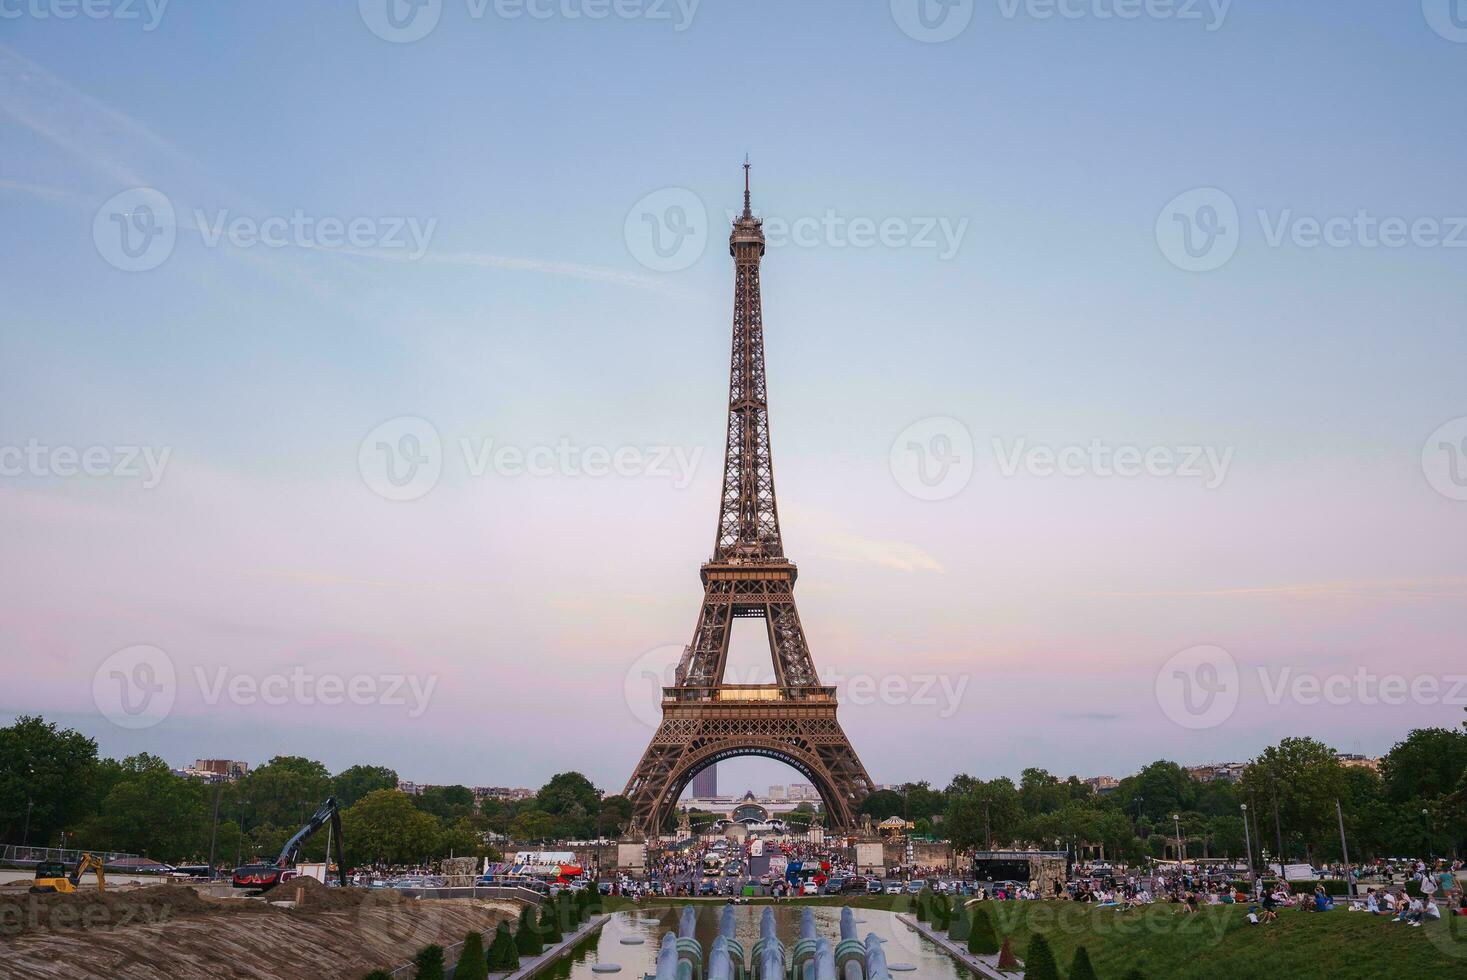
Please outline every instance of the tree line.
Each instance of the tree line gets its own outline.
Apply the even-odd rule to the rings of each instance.
[[[1318,862],[1339,860],[1341,816],[1352,860],[1461,854],[1467,850],[1467,731],[1431,728],[1412,731],[1381,760],[1380,772],[1342,765],[1331,748],[1311,738],[1287,738],[1252,759],[1238,782],[1199,782],[1172,761],[1155,761],[1102,795],[1077,779],[1030,767],[1016,781],[956,775],[944,790],[921,781],[870,794],[861,808],[877,821],[897,815],[962,850],[1031,845],[1131,861],[1175,855],[1178,836],[1185,856],[1243,859],[1247,840],[1257,861],[1262,852]],[[580,772],[559,773],[525,800],[476,799],[465,786],[433,787],[413,796],[399,791],[396,771],[363,763],[332,774],[320,761],[279,755],[235,782],[212,784],[175,774],[162,759],[145,753],[118,760],[98,757],[95,740],[35,716],[23,716],[0,731],[0,842],[132,852],[172,864],[206,861],[212,841],[217,864],[274,856],[328,795],[341,804],[348,864],[415,864],[449,856],[488,856],[490,832],[522,843],[618,836],[630,824],[631,804],[623,795],[604,795]],[[324,855],[325,834],[318,834],[304,849],[308,859]],[[789,818],[808,821],[814,808]],[[694,812],[695,825],[713,816]]]
[[[1040,768],[1025,769],[1017,783],[1007,777],[987,780],[959,774],[942,790],[920,781],[870,795],[861,809],[878,821],[896,815],[914,823],[916,831],[949,839],[958,850],[1034,846],[1134,862],[1150,857],[1176,856],[1179,836],[1185,856],[1244,859],[1249,842],[1255,861],[1263,852],[1316,862],[1341,860],[1341,817],[1351,860],[1459,855],[1467,850],[1467,731],[1433,728],[1412,731],[1382,758],[1379,772],[1343,765],[1331,748],[1312,738],[1285,738],[1250,761],[1238,782],[1194,780],[1177,762],[1156,760],[1103,795],[1073,776],[1063,780]]]
[[[206,862],[212,844],[217,863],[227,866],[256,857],[271,860],[328,796],[335,796],[341,809],[348,864],[416,864],[450,856],[489,856],[496,853],[486,840],[491,831],[521,842],[615,835],[630,819],[631,806],[624,796],[604,796],[585,776],[574,772],[558,774],[528,799],[476,801],[470,788],[458,785],[429,788],[414,796],[398,791],[398,773],[385,766],[359,764],[332,774],[322,762],[298,756],[277,756],[237,781],[212,783],[175,774],[162,758],[145,753],[118,760],[99,757],[95,740],[35,716],[23,716],[0,730],[0,842],[130,852],[172,864]],[[324,857],[327,834],[319,833],[303,849],[307,860]]]

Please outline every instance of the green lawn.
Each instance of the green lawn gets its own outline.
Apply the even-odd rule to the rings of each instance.
[[[1467,977],[1467,919],[1445,920],[1415,928],[1382,917],[1337,910],[1325,913],[1282,911],[1276,923],[1248,926],[1243,906],[1204,907],[1196,915],[1178,915],[1173,904],[1159,903],[1141,911],[1124,912],[1067,902],[1007,902],[987,904],[1000,934],[1010,936],[1020,957],[1035,930],[1045,933],[1063,970],[1068,965],[1076,947],[1084,944],[1101,979],[1120,978],[1134,966],[1151,980],[1273,976],[1302,978]]]
[[[1085,945],[1101,980],[1118,980],[1134,966],[1149,980],[1209,980],[1277,976],[1297,980],[1402,977],[1467,977],[1467,917],[1456,917],[1414,928],[1382,917],[1340,909],[1325,913],[1282,911],[1275,923],[1249,927],[1243,906],[1205,906],[1195,915],[1178,915],[1172,903],[1158,903],[1140,911],[1119,912],[1078,902],[985,902],[1000,935],[1012,937],[1014,950],[1020,957],[1035,930],[1045,933],[1063,970],[1068,967],[1075,947]],[[913,903],[903,895],[796,899],[793,904],[842,905],[910,913]],[[606,902],[607,911],[635,908],[681,906],[690,900],[659,898],[636,905],[623,898]],[[697,903],[721,904],[723,900],[705,899]]]

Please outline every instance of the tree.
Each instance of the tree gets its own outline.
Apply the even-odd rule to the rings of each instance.
[[[98,813],[78,826],[78,835],[85,841],[103,844],[109,849],[126,850],[166,862],[177,862],[197,857],[206,847],[212,812],[205,802],[212,803],[213,791],[206,784],[175,775],[160,758],[143,754],[123,760],[118,779],[102,802]]]
[[[599,813],[596,820],[597,835],[604,837],[617,837],[631,824],[632,810],[631,801],[624,795],[617,794],[602,798]]]
[[[437,840],[436,853],[444,857],[493,857],[499,853],[487,844],[483,832],[478,829],[470,817],[462,817],[449,826],[442,828]]]
[[[263,766],[253,770],[239,782],[239,797],[250,801],[246,814],[247,827],[263,824],[295,828],[300,826],[331,792],[332,782],[328,771],[320,762],[296,756],[276,756]]]
[[[471,931],[466,934],[458,961],[453,973],[453,980],[487,980],[487,965],[482,933],[475,931]]]
[[[970,850],[987,847],[994,843],[1008,843],[1017,833],[1022,814],[1018,793],[1011,781],[1005,777],[984,782],[976,780],[970,792],[949,798],[944,818],[944,831],[956,850]]]
[[[970,953],[977,955],[992,955],[999,951],[999,943],[990,914],[983,903],[970,906],[971,916],[967,948]]]
[[[1091,963],[1088,952],[1085,946],[1081,945],[1076,948],[1067,976],[1067,980],[1099,980]]]
[[[494,972],[517,969],[519,962],[519,952],[514,938],[511,934],[507,919],[498,924],[488,955],[488,969]]]
[[[585,776],[578,772],[566,772],[554,775],[538,792],[535,801],[537,809],[560,819],[559,828],[565,836],[584,838],[592,837],[595,832],[595,818],[600,809],[601,793]]]
[[[406,794],[396,790],[374,790],[356,804],[342,812],[342,829],[349,864],[359,864],[381,861],[389,863],[407,863],[421,860],[436,852],[439,835],[438,821],[431,815],[417,809]]]
[[[1047,770],[1036,768],[1027,768],[1022,772],[1019,788],[1019,797],[1022,808],[1029,816],[1053,812],[1059,809],[1069,801],[1069,789]]]
[[[1343,769],[1331,748],[1312,738],[1285,738],[1278,745],[1267,748],[1244,769],[1240,788],[1256,801],[1261,810],[1258,816],[1265,840],[1276,840],[1281,833],[1288,833],[1284,846],[1285,852],[1308,854],[1321,845],[1328,847],[1330,838],[1338,835],[1335,823],[1335,802],[1344,796],[1348,787]],[[1276,855],[1281,861],[1286,855]]]
[[[942,813],[946,802],[943,794],[932,789],[927,781],[920,781],[901,785],[898,790],[904,798],[905,808],[902,814],[906,820],[915,822],[920,819],[931,819],[935,816]]]
[[[37,716],[19,716],[11,726],[0,729],[0,840],[10,843],[52,844],[60,833],[94,809],[101,797],[90,796],[99,768],[95,741],[71,729],[61,729]]]
[[[540,810],[532,810],[515,817],[510,826],[510,836],[519,841],[550,840],[554,830],[554,818],[547,812]]]
[[[1042,933],[1035,933],[1030,939],[1024,959],[1024,980],[1059,980],[1058,967],[1052,949]]]
[[[1396,744],[1381,760],[1381,774],[1386,802],[1406,803],[1419,798],[1436,798],[1453,792],[1467,770],[1467,732],[1437,728],[1413,730],[1403,741]]]
[[[521,956],[538,956],[542,950],[543,944],[536,925],[534,915],[534,907],[527,905],[522,908],[515,937],[516,947]]]
[[[332,780],[332,794],[342,809],[353,805],[375,789],[397,789],[399,780],[397,773],[388,767],[365,765],[354,765],[338,773]]]
[[[422,948],[416,955],[413,962],[415,967],[415,980],[444,980],[445,971],[444,950],[440,945],[431,944]]]
[[[903,814],[904,800],[901,794],[892,790],[879,790],[868,795],[863,801],[860,808],[860,812],[870,815],[876,823],[894,816],[899,816]]]
[[[475,805],[472,791],[461,785],[427,787],[421,793],[413,797],[414,804],[420,809],[433,815],[446,823],[451,823],[464,818],[472,818],[475,814]]]
[[[1111,796],[1122,811],[1134,817],[1139,813],[1154,822],[1170,822],[1171,815],[1192,808],[1198,785],[1180,765],[1160,759],[1144,767],[1139,773],[1122,779]]]

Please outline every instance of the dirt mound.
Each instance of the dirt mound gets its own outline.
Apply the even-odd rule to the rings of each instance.
[[[211,914],[219,904],[207,902],[192,888],[178,885],[157,885],[132,890],[101,893],[94,890],[80,890],[72,894],[48,893],[0,894],[0,935],[7,938],[34,931],[102,930]]]
[[[324,885],[313,878],[304,877],[293,879],[273,887],[262,894],[267,901],[292,901],[297,903],[295,913],[355,910],[367,903],[377,906],[395,905],[410,900],[396,890],[349,887],[343,888]]]

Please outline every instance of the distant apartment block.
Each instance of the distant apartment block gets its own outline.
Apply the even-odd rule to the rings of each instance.
[[[197,759],[190,767],[174,771],[189,778],[198,779],[208,783],[221,782],[233,782],[246,776],[249,771],[249,764],[243,761],[220,759]]]
[[[1099,795],[1109,793],[1118,787],[1119,781],[1112,776],[1103,775],[1084,778],[1080,781]]]
[[[1342,766],[1354,768],[1363,768],[1375,772],[1379,772],[1381,760],[1379,757],[1369,757],[1361,754],[1336,752],[1336,758]]]
[[[1234,783],[1240,780],[1246,767],[1246,763],[1229,762],[1225,763],[1211,763],[1187,768],[1187,772],[1193,780],[1204,783],[1219,782],[1227,782]]]

